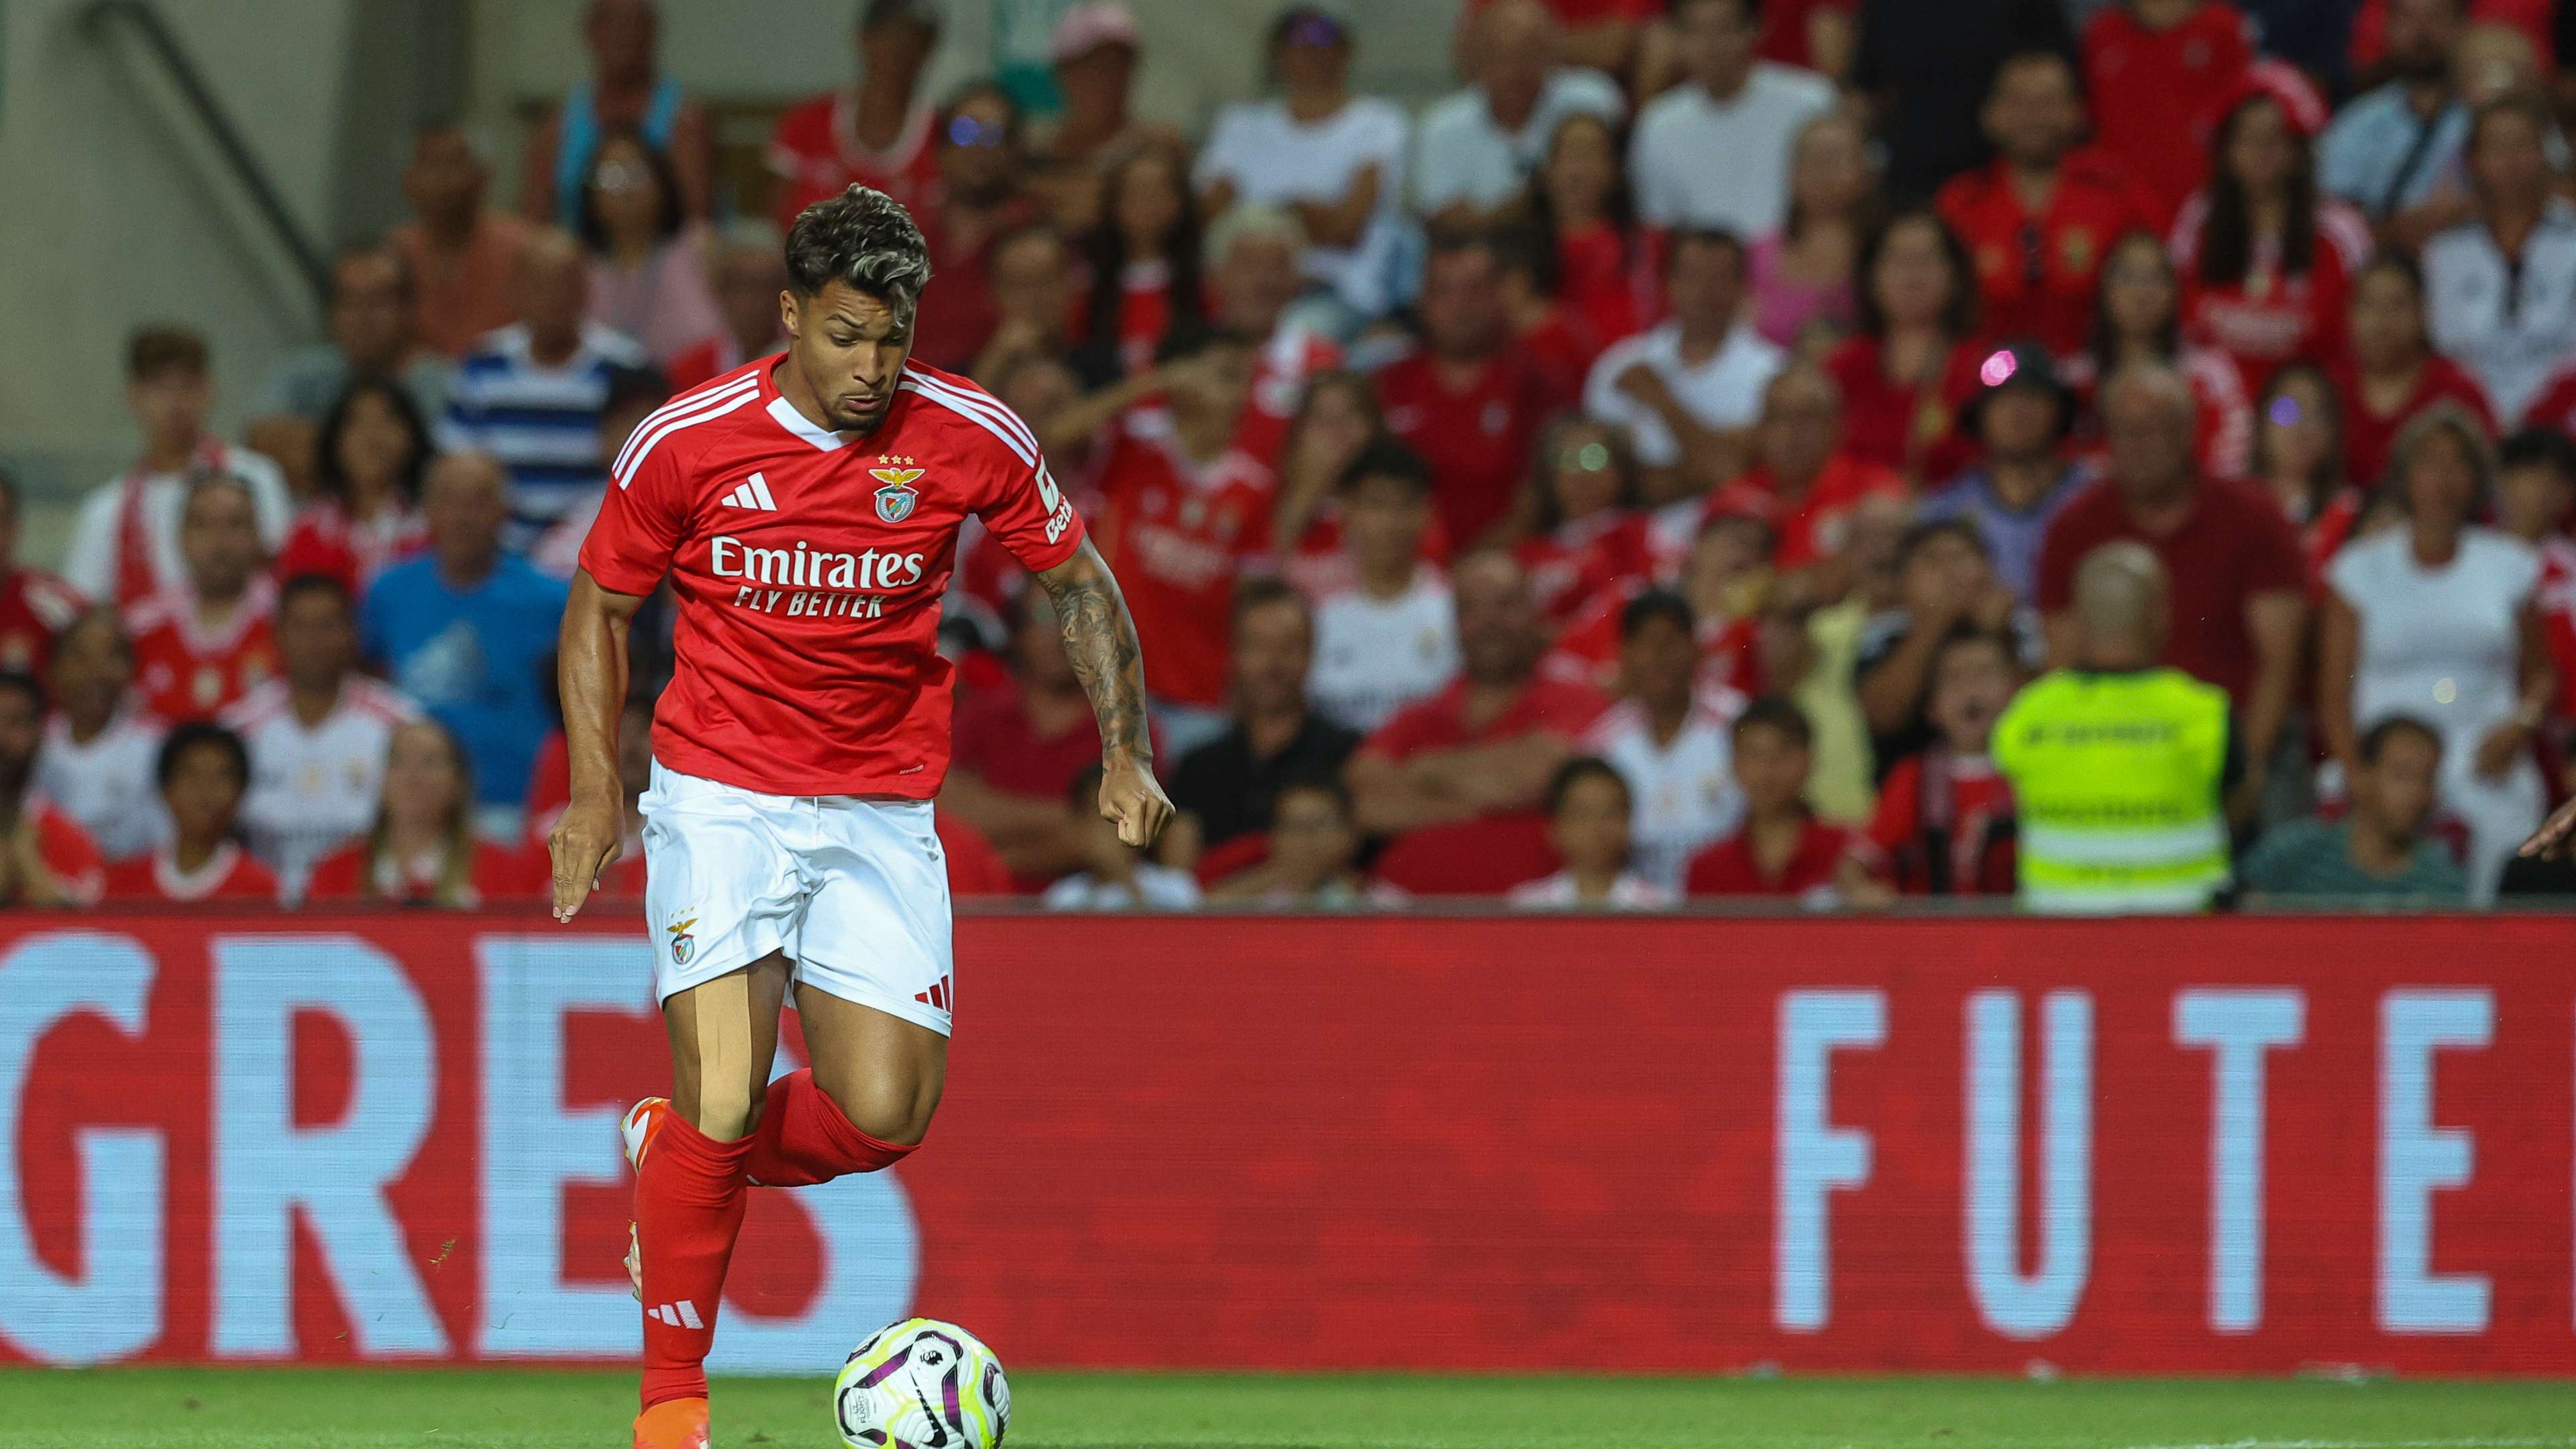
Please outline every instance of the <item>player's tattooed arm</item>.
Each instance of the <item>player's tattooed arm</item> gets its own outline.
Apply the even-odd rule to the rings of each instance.
[[[1090,540],[1084,539],[1070,559],[1036,575],[1053,602],[1072,669],[1092,702],[1102,741],[1104,766],[1101,806],[1103,816],[1119,823],[1121,838],[1131,845],[1150,845],[1172,814],[1172,807],[1154,778],[1140,643],[1116,579]]]

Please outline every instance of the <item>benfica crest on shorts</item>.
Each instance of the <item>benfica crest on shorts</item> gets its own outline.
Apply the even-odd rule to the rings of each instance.
[[[870,474],[883,485],[875,494],[876,509],[883,522],[899,523],[911,516],[920,495],[911,485],[921,477],[925,470],[919,467],[896,466],[872,468]],[[891,461],[909,463],[908,459]]]
[[[694,938],[691,933],[696,917],[672,922],[666,929],[670,937],[669,948],[675,966],[686,966],[694,955]]]

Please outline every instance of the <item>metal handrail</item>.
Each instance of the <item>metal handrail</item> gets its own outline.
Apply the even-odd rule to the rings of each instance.
[[[146,0],[93,0],[79,22],[91,34],[102,34],[111,20],[127,21],[161,63],[250,200],[312,290],[317,303],[327,303],[330,269],[321,251],[290,212],[267,172],[157,7]]]

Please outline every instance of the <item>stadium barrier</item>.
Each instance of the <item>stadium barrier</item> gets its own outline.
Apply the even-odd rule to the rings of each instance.
[[[1952,1371],[2281,1372],[2327,1365],[2415,1373],[2576,1373],[2576,987],[2565,924],[2537,919],[2230,919],[2121,921],[1012,918],[960,922],[962,994],[948,1097],[927,1148],[895,1173],[756,1197],[719,1346],[719,1368],[819,1372],[868,1329],[911,1308],[974,1325],[1013,1365]],[[629,919],[562,929],[535,917],[21,918],[0,928],[0,1359],[612,1361],[634,1353],[639,1319],[620,1272],[628,1197],[614,1127],[620,1104],[665,1080],[642,931]]]

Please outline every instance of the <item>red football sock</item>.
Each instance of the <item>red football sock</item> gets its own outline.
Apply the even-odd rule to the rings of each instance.
[[[798,1070],[771,1083],[744,1168],[751,1181],[765,1186],[798,1186],[822,1183],[844,1175],[876,1171],[891,1165],[914,1150],[913,1146],[887,1143],[856,1128],[835,1101],[814,1082],[811,1070]]]
[[[746,1207],[744,1165],[752,1141],[715,1142],[675,1113],[660,1127],[636,1181],[635,1212],[643,1275],[644,1345],[641,1403],[646,1408],[670,1399],[707,1395],[704,1361],[712,1343],[727,1267]]]

